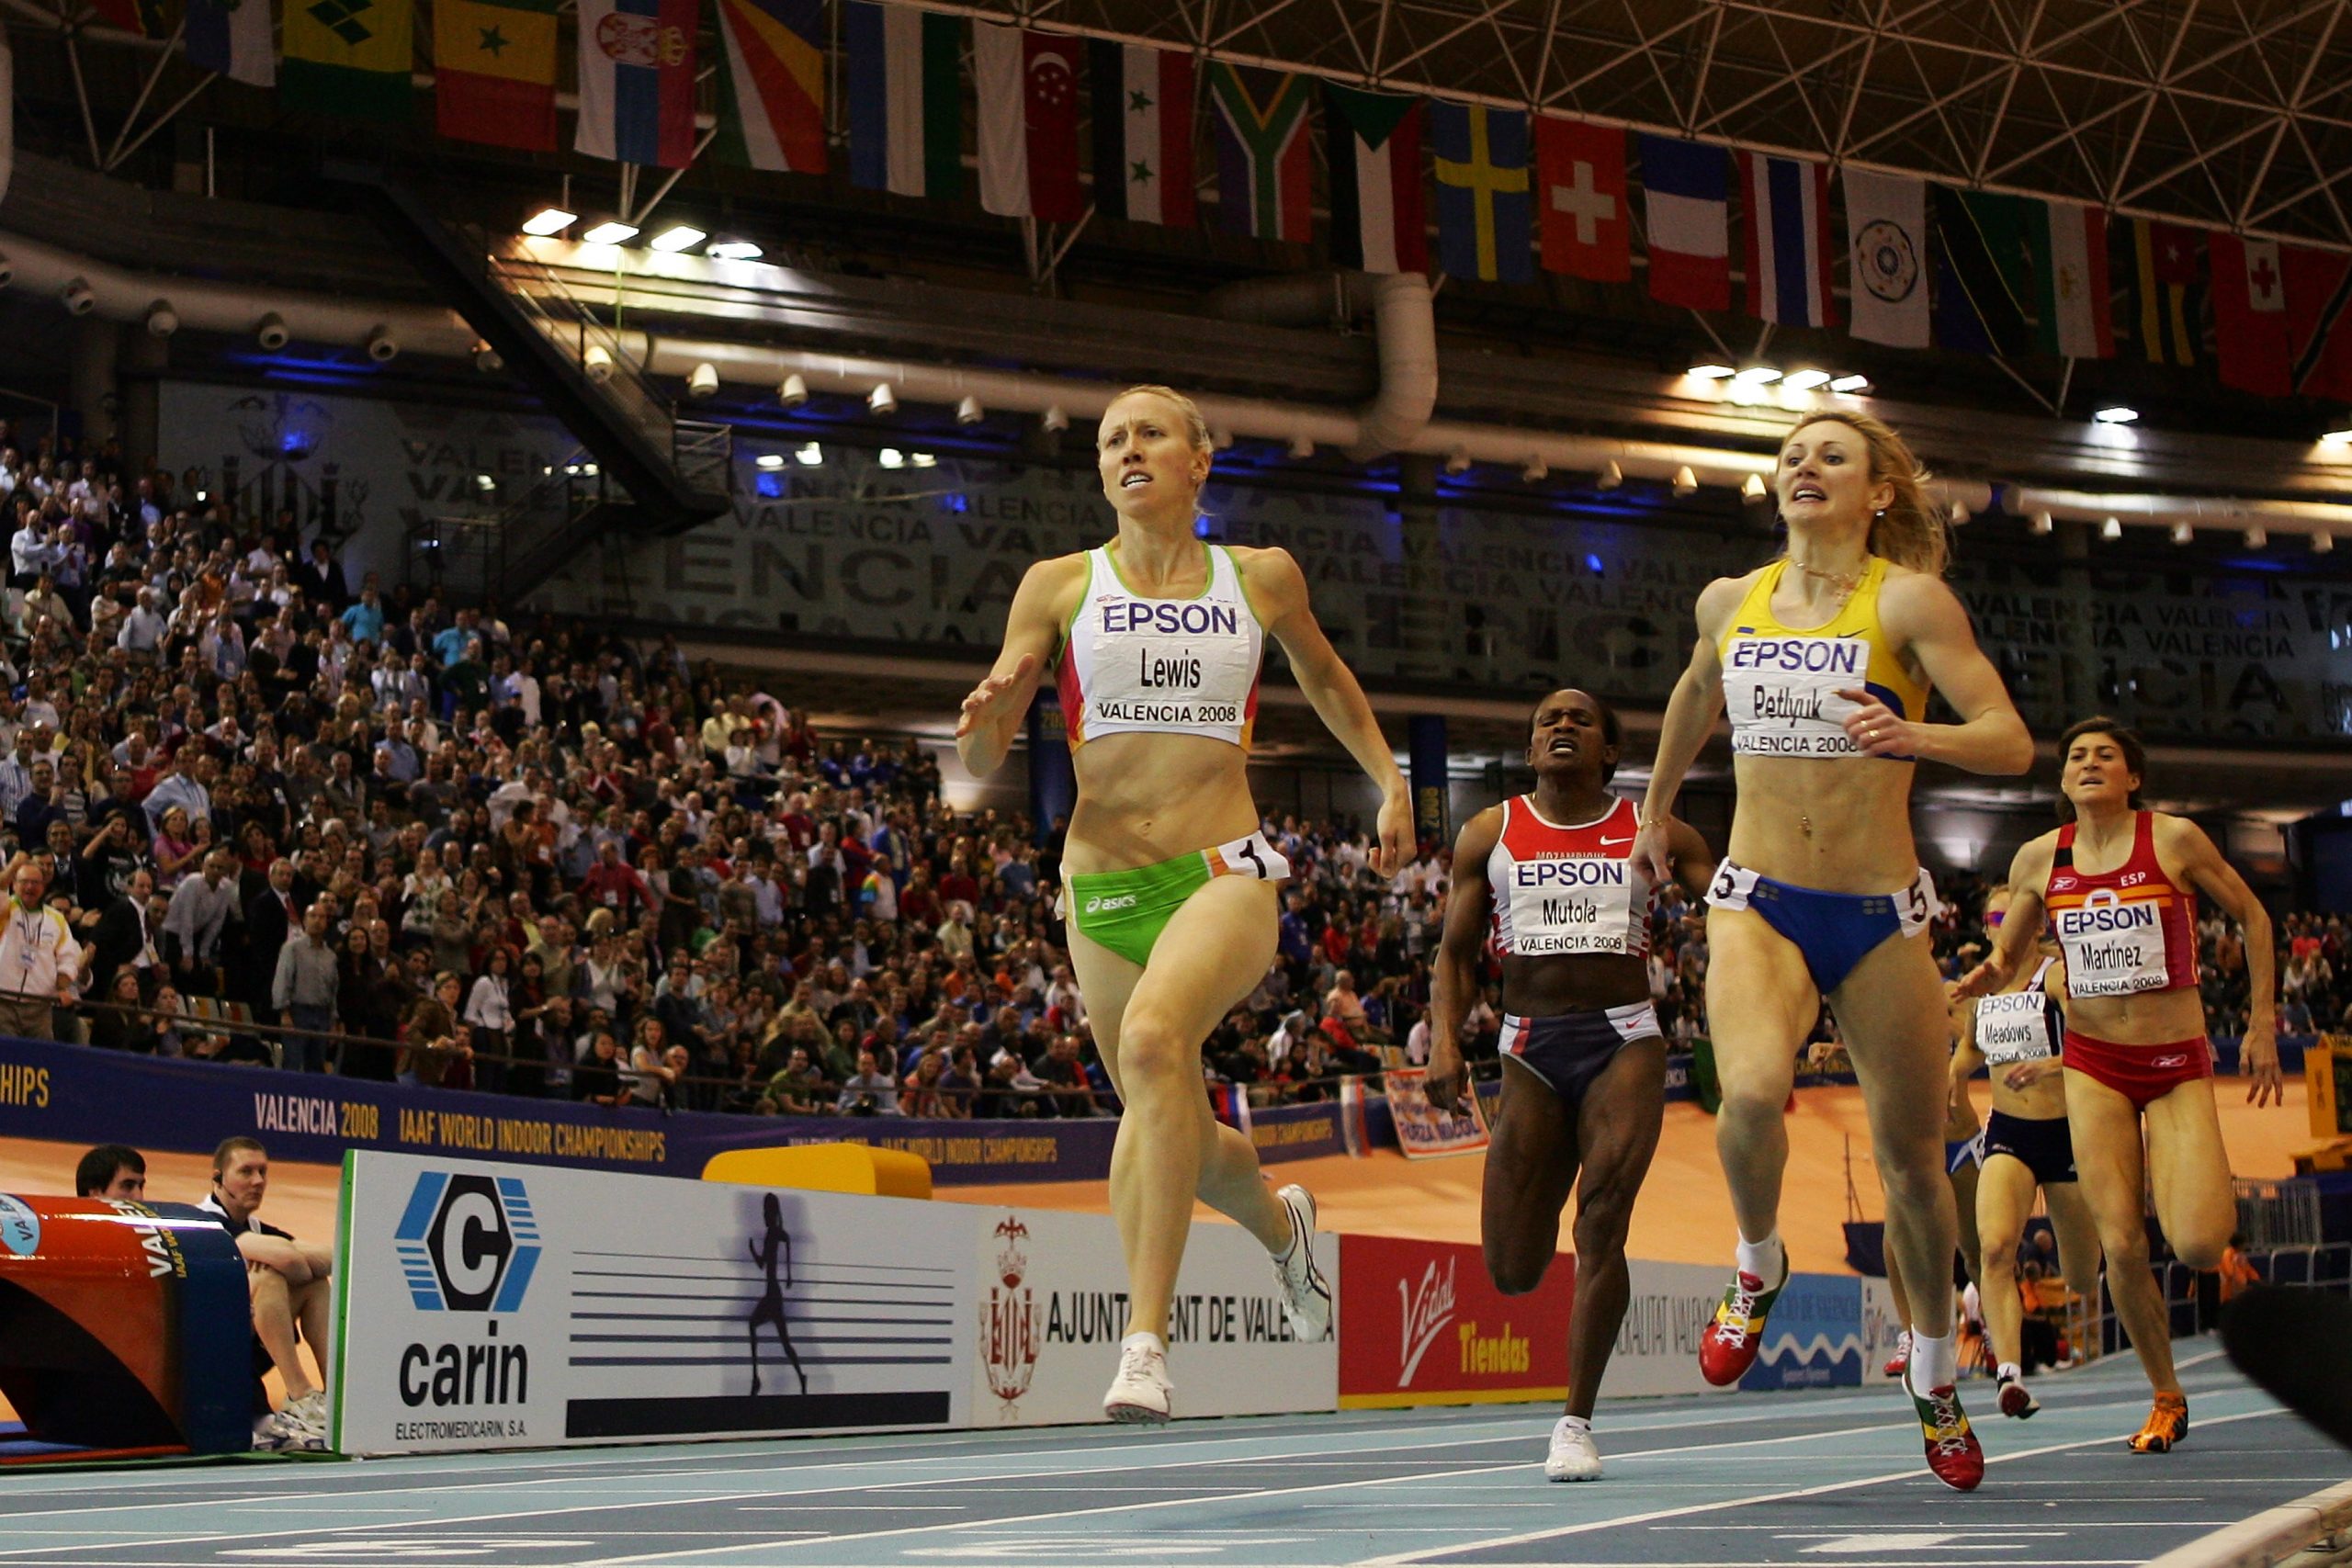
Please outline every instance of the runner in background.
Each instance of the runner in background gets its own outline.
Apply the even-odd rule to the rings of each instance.
[[[1624,1248],[1634,1204],[1660,1136],[1666,1052],[1647,987],[1652,888],[1645,870],[1629,859],[1637,826],[1634,803],[1607,792],[1622,753],[1622,723],[1606,702],[1573,688],[1548,694],[1532,712],[1526,760],[1536,774],[1535,789],[1473,817],[1457,838],[1450,902],[1433,979],[1429,1097],[1443,1111],[1460,1107],[1472,1090],[1458,1041],[1489,931],[1503,964],[1503,1093],[1485,1165],[1481,1227],[1487,1272],[1504,1294],[1529,1293],[1540,1284],[1556,1252],[1561,1213],[1574,1188],[1577,1287],[1567,1326],[1569,1378],[1565,1414],[1555,1426],[1544,1472],[1551,1481],[1597,1480],[1603,1472],[1590,1422],[1600,1383],[1631,1294]],[[1712,862],[1697,830],[1677,823],[1670,847],[1677,879],[1694,900],[1704,894]]]

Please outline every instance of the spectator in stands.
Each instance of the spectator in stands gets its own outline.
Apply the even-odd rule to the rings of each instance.
[[[81,967],[81,950],[65,915],[46,904],[48,878],[37,858],[18,858],[11,877],[12,895],[0,932],[0,1034],[41,1041],[57,1039],[52,1008],[72,1006],[76,998],[74,985]]]
[[[331,1297],[332,1252],[326,1247],[305,1244],[257,1217],[267,1190],[268,1159],[264,1145],[250,1136],[224,1139],[213,1156],[211,1191],[198,1206],[216,1217],[232,1237],[246,1262],[254,1336],[283,1380],[288,1396],[284,1407],[270,1416],[256,1380],[255,1392],[263,1414],[254,1425],[255,1447],[323,1448],[328,1415],[323,1382]],[[307,1341],[317,1362],[317,1380],[303,1364],[299,1345]]]
[[[139,1202],[144,1201],[147,1169],[143,1156],[134,1149],[119,1144],[107,1144],[91,1148],[81,1157],[76,1168],[75,1191],[79,1197]]]
[[[184,877],[174,889],[162,927],[163,951],[175,983],[185,994],[209,997],[221,994],[220,960],[223,932],[238,904],[232,858],[223,851],[207,851],[198,874]]]
[[[834,1108],[839,1114],[862,1116],[900,1116],[896,1082],[881,1071],[875,1053],[869,1049],[857,1053],[855,1072],[844,1081]]]
[[[323,1071],[333,1059],[339,1068],[340,1049],[329,1039],[338,1027],[337,1007],[340,986],[339,958],[328,937],[331,919],[328,898],[314,899],[301,918],[300,936],[287,942],[277,953],[270,1001],[293,1032],[283,1038],[284,1055],[280,1065],[291,1071]]]

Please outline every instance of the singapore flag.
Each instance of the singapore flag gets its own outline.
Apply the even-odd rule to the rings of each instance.
[[[987,211],[1003,216],[1029,216],[1051,221],[1074,222],[1083,216],[1086,203],[1079,176],[1079,64],[1084,45],[1074,38],[976,22],[974,31],[981,204]]]

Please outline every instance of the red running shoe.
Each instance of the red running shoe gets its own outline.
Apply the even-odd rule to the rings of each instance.
[[[1910,1332],[1906,1329],[1899,1332],[1894,1351],[1883,1369],[1884,1377],[1900,1379],[1907,1370],[1910,1350]]]
[[[1703,1378],[1713,1386],[1726,1386],[1737,1382],[1757,1359],[1768,1314],[1790,1278],[1790,1266],[1784,1250],[1782,1275],[1769,1291],[1758,1277],[1738,1271],[1702,1338],[1699,1359]]]
[[[1921,1394],[1909,1385],[1906,1376],[1904,1386],[1912,1400],[1924,1433],[1926,1459],[1929,1469],[1947,1487],[1962,1492],[1973,1491],[1982,1483],[1985,1461],[1980,1444],[1961,1404],[1955,1388],[1950,1385]]]

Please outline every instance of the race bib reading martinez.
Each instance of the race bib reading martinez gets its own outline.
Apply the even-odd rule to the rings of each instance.
[[[1627,860],[1592,856],[1551,856],[1513,862],[1509,889],[1511,949],[1516,955],[1625,953],[1632,924],[1630,868]]]
[[[1170,728],[1236,728],[1246,723],[1248,701],[1255,673],[1255,646],[1241,606],[1210,600],[1168,601],[1114,596],[1100,603],[1098,629],[1092,639],[1088,724],[1141,725]]]
[[[2165,988],[2170,980],[2159,904],[2149,900],[2124,902],[2113,888],[2097,888],[2088,893],[2079,906],[2052,911],[2052,921],[2066,959],[2068,992],[2076,997],[2119,996]]]
[[[1860,751],[1841,725],[1857,705],[1836,694],[1841,689],[1860,689],[1867,680],[1871,648],[1863,637],[1742,636],[1735,634],[1724,650],[1723,685],[1735,752],[1807,758],[1854,756]]]

